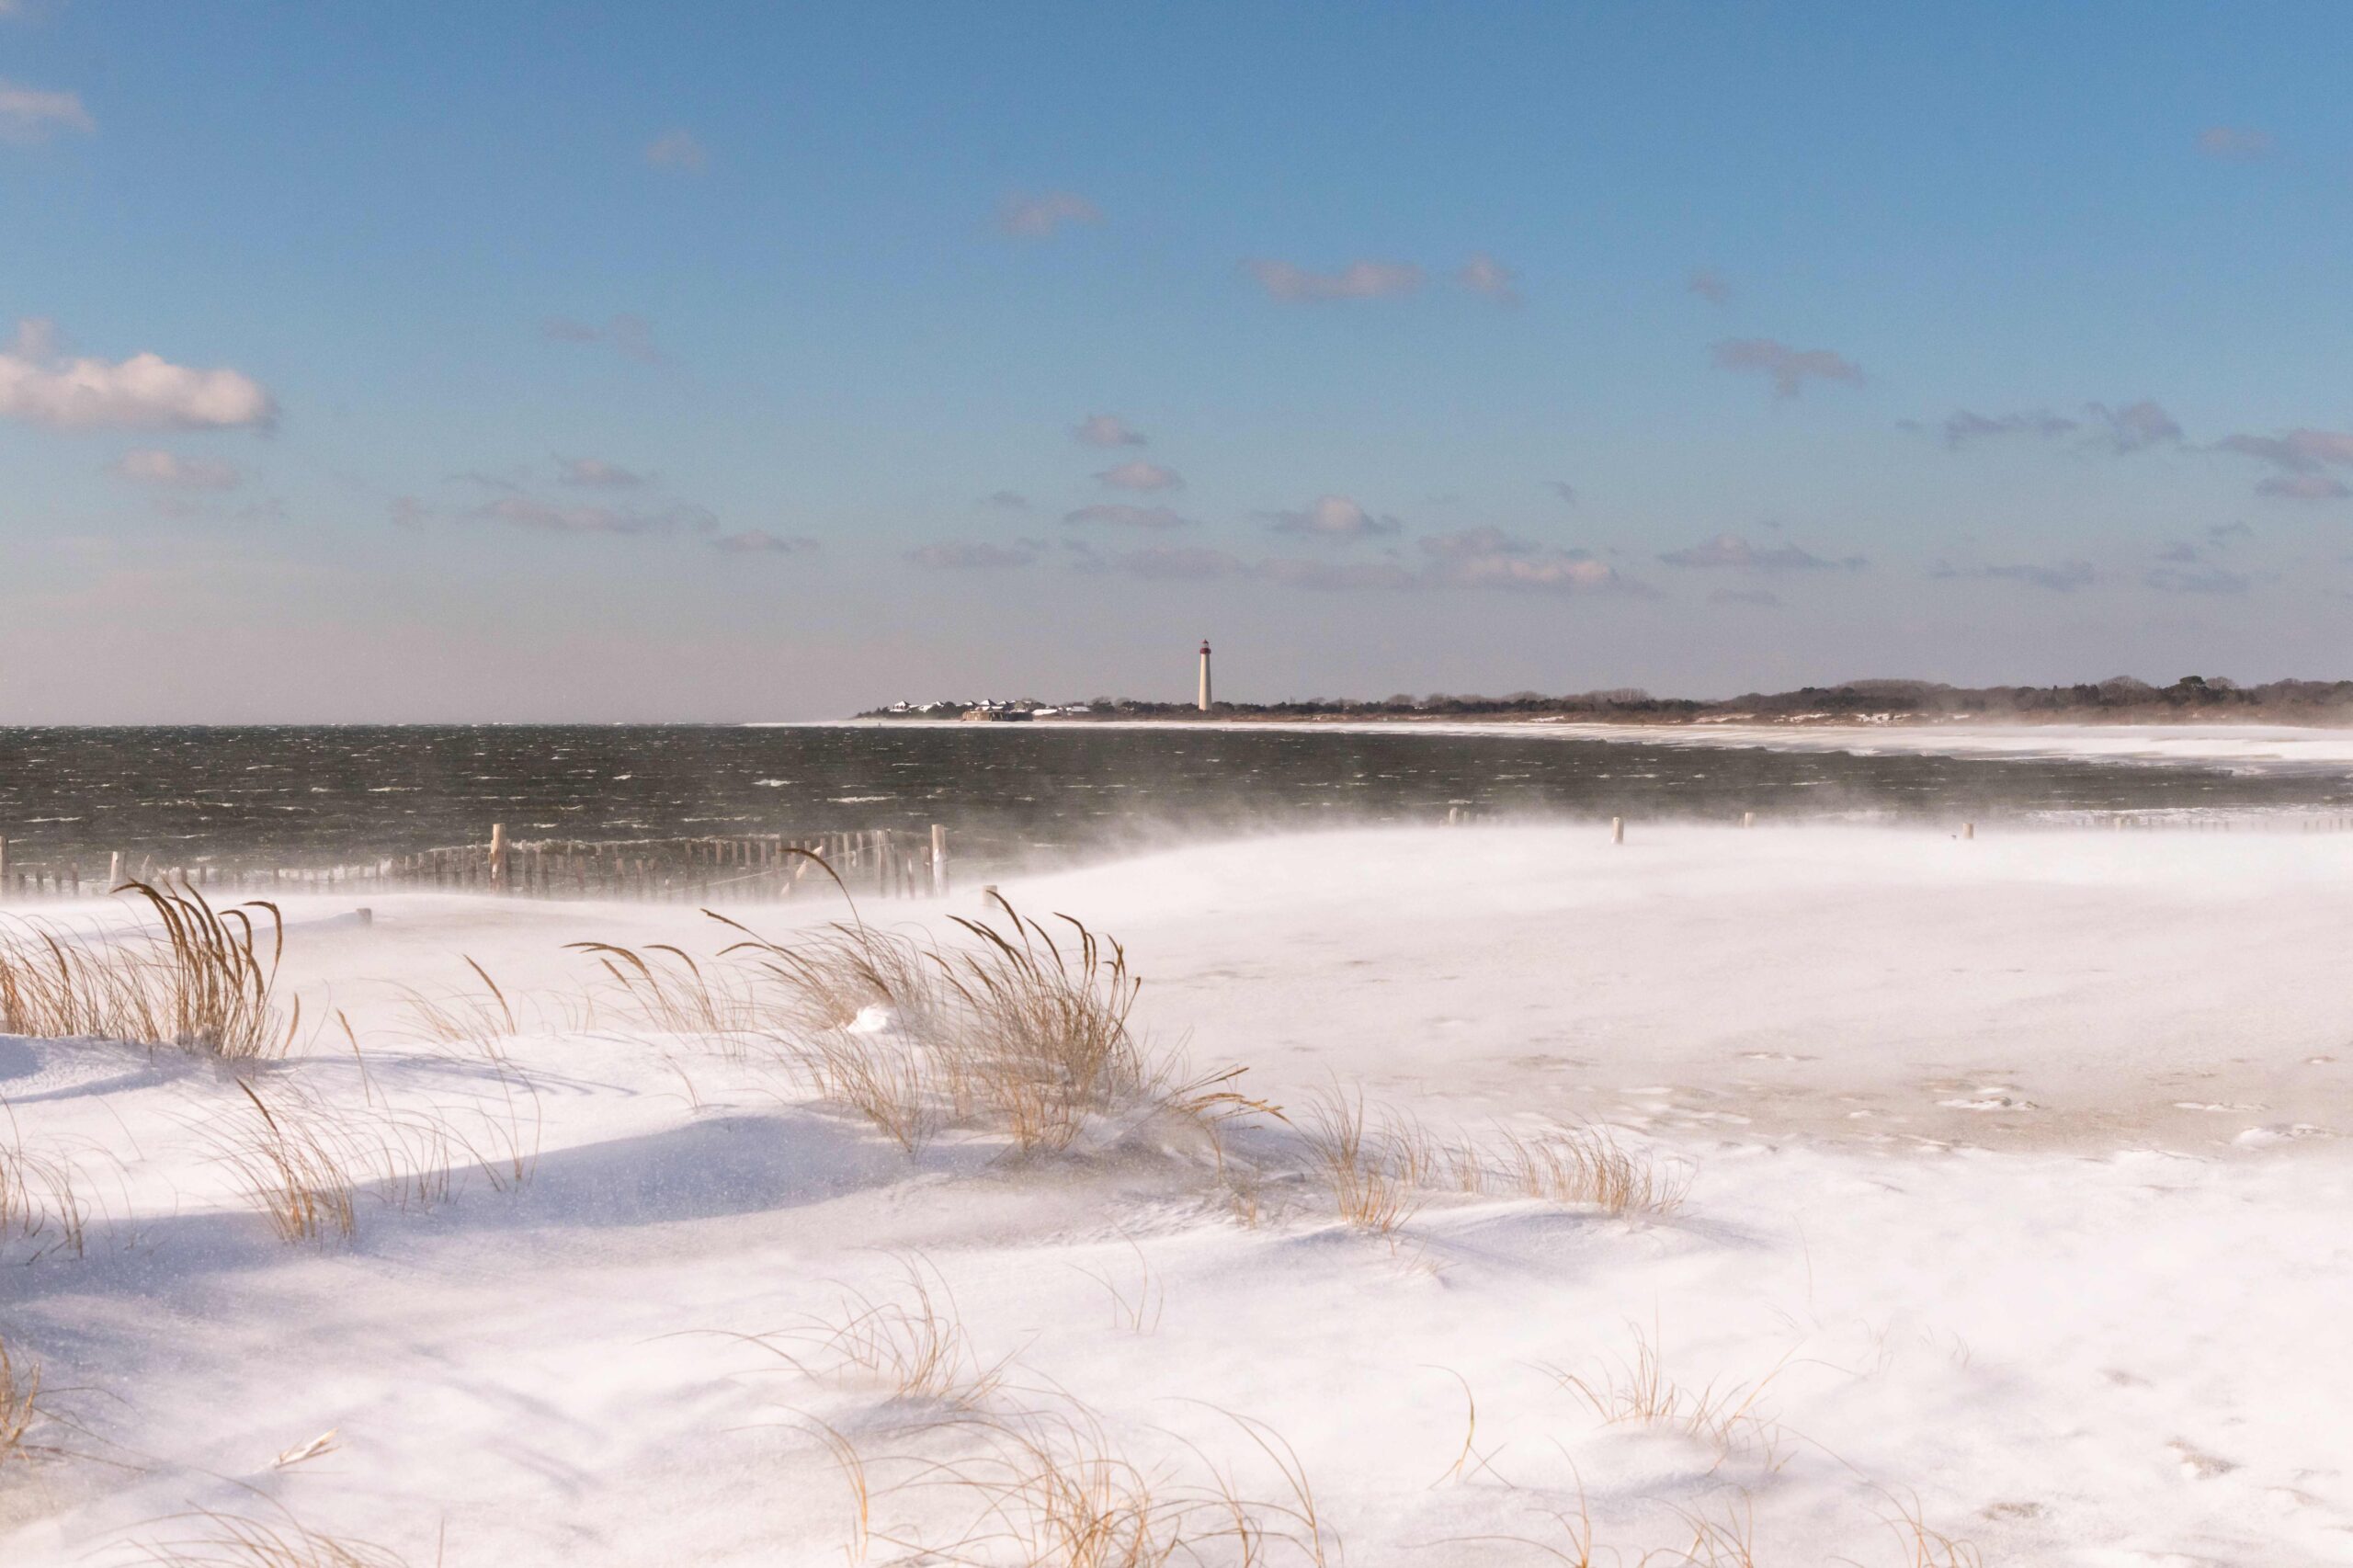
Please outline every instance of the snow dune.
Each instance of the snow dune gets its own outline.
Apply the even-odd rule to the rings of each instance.
[[[1985,1562],[2325,1564],[2353,1556],[2353,1355],[2339,1321],[2353,1290],[2353,1001],[2336,980],[2353,909],[2353,835],[1945,835],[1876,830],[1643,828],[1620,847],[1589,825],[1356,832],[1218,843],[1006,883],[1025,910],[1066,910],[1126,942],[1147,1039],[1294,1112],[1334,1085],[1450,1137],[1593,1122],[1689,1186],[1667,1214],[1432,1190],[1387,1234],[1344,1224],[1297,1131],[1267,1116],[1229,1133],[1222,1167],[1199,1142],[1114,1125],[1025,1161],[987,1135],[949,1130],[911,1156],[754,1049],[583,1013],[594,967],[565,941],[724,945],[690,909],[415,897],[383,903],[366,927],[324,903],[291,909],[284,985],[329,1025],[255,1084],[333,1116],[430,1108],[494,1156],[525,1106],[535,1162],[520,1184],[460,1166],[446,1201],[359,1202],[350,1240],[280,1242],[220,1156],[243,1091],[214,1065],[117,1045],[0,1038],[0,1083],[20,1145],[78,1170],[87,1244],[0,1273],[0,1337],[45,1369],[52,1460],[0,1469],[0,1562],[134,1562],[143,1543],[205,1535],[192,1510],[278,1519],[455,1565],[1011,1562],[1042,1493],[1009,1488],[1022,1456],[1057,1459],[1097,1502],[1154,1491],[1143,1530],[1192,1535],[1201,1562],[1245,1561],[1210,1504],[1222,1489],[1267,1533],[1259,1561],[1453,1565],[1596,1561],[1901,1564]],[[518,1016],[493,1044],[419,1040],[403,988],[491,1011],[460,954],[482,962]],[[981,913],[977,888],[942,903],[871,906],[877,923]],[[835,910],[754,911],[772,936]]]

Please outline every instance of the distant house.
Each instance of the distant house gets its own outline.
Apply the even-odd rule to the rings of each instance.
[[[1033,716],[1029,710],[978,706],[967,710],[960,716],[963,722],[1027,722]]]

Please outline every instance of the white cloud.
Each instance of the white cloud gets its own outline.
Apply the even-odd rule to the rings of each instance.
[[[1427,537],[1419,541],[1420,548],[1430,556],[1445,559],[1499,553],[1526,554],[1540,548],[1529,541],[1516,538],[1490,526],[1483,526],[1449,533]]]
[[[1728,302],[1733,291],[1731,281],[1720,272],[1712,268],[1700,267],[1688,274],[1686,286],[1688,291],[1720,305]]]
[[[1404,295],[1419,289],[1427,278],[1422,269],[1415,265],[1360,259],[1334,273],[1314,273],[1279,260],[1252,259],[1243,265],[1272,299],[1289,303],[1343,300],[1370,300]]]
[[[1261,562],[1256,570],[1257,576],[1289,586],[1323,591],[1375,590],[1403,590],[1420,585],[1421,580],[1403,566],[1391,562],[1337,562],[1326,561],[1276,558]]]
[[[1211,549],[1176,547],[1150,547],[1122,553],[1113,559],[1113,565],[1131,574],[1154,580],[1204,580],[1248,574],[1251,567],[1228,552]]]
[[[2201,131],[2198,138],[2198,148],[2207,156],[2224,161],[2246,162],[2269,157],[2276,150],[2275,139],[2268,132],[2253,129],[2213,125]]]
[[[1441,575],[1452,585],[1535,590],[1576,591],[1613,586],[1620,581],[1614,569],[1595,559],[1573,552],[1552,552],[1536,556],[1497,555],[1452,558]]]
[[[1149,493],[1182,489],[1184,483],[1180,475],[1171,469],[1142,460],[1134,460],[1097,472],[1095,477],[1103,484],[1115,488]]]
[[[1961,409],[1945,418],[1940,427],[1945,445],[1957,449],[1972,442],[1999,437],[2018,435],[2054,437],[2072,434],[2081,427],[2078,421],[2043,410],[2010,413],[1988,416]]]
[[[2340,500],[2353,494],[2353,489],[2338,479],[2321,473],[2302,472],[2275,475],[2260,480],[2255,487],[2258,494],[2279,498],[2297,500]]]
[[[2324,466],[2353,464],[2353,432],[2337,432],[2307,428],[2290,431],[2279,437],[2234,435],[2221,442],[2223,449],[2259,458],[2293,472],[2313,472]]]
[[[613,316],[601,327],[563,317],[548,318],[541,324],[544,335],[553,341],[581,344],[605,344],[626,358],[647,365],[665,363],[668,356],[654,343],[650,321],[641,315],[624,312]]]
[[[1807,379],[1836,382],[1859,383],[1865,379],[1860,368],[1836,352],[1824,349],[1799,349],[1773,339],[1744,339],[1721,341],[1712,347],[1713,362],[1722,369],[1762,372],[1772,381],[1777,396],[1792,397],[1800,394]]]
[[[2160,567],[2148,572],[2143,580],[2148,586],[2166,593],[2218,596],[2244,594],[2251,585],[2251,579],[2242,574],[2213,564],[2195,568]]]
[[[1069,223],[1100,223],[1103,215],[1091,201],[1073,192],[1057,190],[1032,194],[1017,194],[1006,197],[999,205],[997,223],[1002,233],[1027,238],[1049,238]]]
[[[1142,528],[1154,529],[1189,526],[1194,521],[1165,506],[1147,507],[1122,504],[1097,504],[1078,508],[1065,514],[1063,520],[1067,523]]]
[[[647,535],[668,534],[684,530],[707,533],[716,528],[716,519],[704,508],[683,505],[654,513],[600,506],[557,506],[523,496],[506,496],[479,507],[473,516],[532,531],[565,534]]]
[[[1961,409],[1947,417],[1939,427],[1946,446],[1957,449],[1980,440],[2016,436],[2052,439],[2080,436],[2080,445],[2124,454],[2162,444],[2177,444],[2183,437],[2182,428],[2164,408],[2153,401],[2143,400],[2119,407],[2095,403],[2085,405],[2081,419],[2039,409],[1984,415]],[[1919,428],[1907,421],[1904,428]]]
[[[1370,514],[1356,501],[1347,496],[1328,494],[1317,498],[1302,510],[1268,513],[1274,531],[1328,539],[1355,539],[1399,531],[1401,525],[1395,517]]]
[[[1456,274],[1456,279],[1462,286],[1500,304],[1516,305],[1521,302],[1515,274],[1490,256],[1480,253],[1472,256]]]
[[[224,490],[233,488],[242,480],[238,469],[226,462],[211,458],[188,458],[163,449],[142,449],[124,452],[110,468],[117,476],[141,483],[178,490]]]
[[[560,483],[579,487],[614,488],[635,488],[647,483],[647,476],[599,459],[588,458],[569,459],[558,457]]]
[[[1463,587],[1563,592],[1636,586],[1621,578],[1612,568],[1584,551],[1546,549],[1506,535],[1489,526],[1422,539],[1418,545],[1430,559],[1429,578],[1436,585]]]
[[[2277,436],[2233,435],[2219,442],[2220,449],[2259,459],[2279,471],[2256,484],[2258,494],[2295,500],[2335,500],[2353,493],[2344,483],[2323,471],[2331,467],[2353,466],[2353,433],[2300,427]]]
[[[1146,437],[1128,426],[1117,416],[1101,414],[1091,414],[1072,429],[1073,438],[1081,444],[1097,448],[1141,447],[1148,444]]]
[[[1825,560],[1792,544],[1758,550],[1743,537],[1726,531],[1712,539],[1658,557],[1664,564],[1694,569],[1724,568],[1772,571],[1825,570],[1840,564],[1853,570],[1865,564],[1860,558],[1849,558],[1839,563]]]
[[[95,132],[96,125],[76,94],[70,92],[40,90],[0,80],[0,141],[22,145],[43,142],[59,131],[85,133]]]
[[[1940,579],[1980,579],[2018,582],[2059,593],[2071,593],[2096,581],[2097,574],[2089,563],[2079,560],[2050,563],[2017,563],[1961,568],[1940,561],[1931,566],[1929,576]]]
[[[684,129],[672,129],[658,136],[643,149],[642,158],[650,167],[688,173],[701,172],[708,165],[708,153],[692,133]]]
[[[273,398],[257,381],[232,369],[198,369],[174,365],[149,352],[116,363],[93,358],[67,358],[58,353],[53,325],[44,320],[20,320],[15,342],[0,355],[0,415],[60,429],[195,429],[269,426],[278,413]]]
[[[2145,399],[2115,410],[2096,403],[2086,407],[2086,418],[2104,432],[2095,441],[2120,452],[2136,451],[2154,445],[2178,443],[2184,435],[2181,426],[2160,405]]]
[[[910,551],[907,559],[918,565],[933,569],[957,570],[1020,568],[1031,565],[1038,558],[1036,550],[1027,544],[1003,545],[986,541],[941,541]]]
[[[1363,563],[1278,557],[1252,560],[1216,548],[1159,545],[1108,553],[1082,541],[1070,544],[1074,564],[1083,572],[1115,572],[1157,581],[1255,580],[1305,590],[1406,592],[1460,588],[1563,593],[1597,590],[1650,593],[1584,551],[1546,549],[1484,528],[1421,540],[1425,561],[1417,567],[1393,560]]]
[[[812,553],[820,549],[819,540],[804,536],[779,536],[757,528],[718,537],[710,541],[713,549],[727,553],[767,553],[794,555]]]

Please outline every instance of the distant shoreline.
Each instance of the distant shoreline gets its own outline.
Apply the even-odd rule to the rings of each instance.
[[[1081,702],[1044,702],[1034,699],[904,701],[857,714],[860,720],[1206,723],[1552,725],[1573,723],[1633,728],[1701,728],[1714,725],[1948,727],[1955,725],[2143,724],[2213,723],[2353,728],[2353,681],[2281,680],[2245,687],[2226,678],[2188,676],[2163,688],[2129,676],[2065,686],[1963,687],[1923,681],[1876,679],[1717,699],[1660,698],[1632,687],[1559,696],[1523,692],[1502,697],[1400,695],[1376,701],[1309,699],[1267,703],[1190,704],[1101,698]]]
[[[2353,731],[2353,708],[2319,712],[2309,710],[2228,710],[2220,711],[2113,710],[1939,714],[1712,714],[1701,717],[1673,716],[1445,713],[1389,714],[1381,712],[1310,714],[1229,710],[1222,706],[1209,711],[1098,714],[1079,710],[1041,711],[1021,722],[1061,726],[1119,727],[1542,728],[1570,727],[1688,732],[1760,727],[1791,731],[1945,730],[1980,728],[2284,728]],[[943,725],[964,722],[955,713],[870,711],[821,723],[915,723]]]

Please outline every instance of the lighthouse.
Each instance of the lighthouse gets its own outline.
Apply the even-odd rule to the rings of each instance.
[[[1204,638],[1199,650],[1199,690],[1198,706],[1203,712],[1209,711],[1212,705],[1211,667],[1211,652],[1210,642]]]

